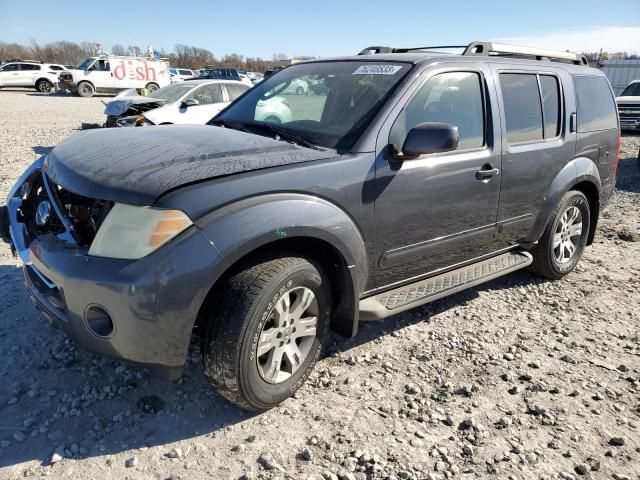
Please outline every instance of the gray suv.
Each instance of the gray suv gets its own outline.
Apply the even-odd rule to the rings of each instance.
[[[173,379],[180,375],[193,333],[201,337],[204,371],[221,395],[247,409],[263,411],[283,401],[301,386],[317,361],[329,329],[348,337],[356,334],[359,321],[384,318],[525,267],[547,278],[558,279],[571,272],[594,237],[599,213],[614,190],[619,144],[619,126],[613,92],[604,75],[576,54],[476,42],[457,55],[444,53],[437,47],[410,49],[371,47],[357,56],[309,61],[284,68],[252,88],[204,126],[183,125],[85,131],[73,135],[27,169],[10,193],[3,215],[4,233],[22,259],[27,288],[44,316],[87,349],[148,367]],[[278,96],[291,109],[291,121],[256,120],[262,104]],[[323,86],[301,96],[282,95],[293,81]]]

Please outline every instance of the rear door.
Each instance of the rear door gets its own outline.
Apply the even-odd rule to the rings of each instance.
[[[401,100],[379,133],[376,166],[375,218],[377,261],[376,283],[379,289],[492,253],[500,187],[500,148],[494,137],[499,128],[493,81],[488,66],[480,63],[447,64],[447,68],[427,70]],[[447,153],[423,155],[415,160],[398,161],[391,152],[400,149],[409,130],[422,122],[445,122],[458,127],[460,137],[457,149]],[[478,172],[493,171],[486,178]]]
[[[40,77],[41,73],[41,65],[26,63],[20,64],[20,69],[18,77],[18,83],[17,85],[25,87],[31,87],[35,85],[36,80]]]
[[[566,87],[571,90],[570,78],[564,70],[546,66],[542,68],[526,65],[515,67],[499,65],[492,65],[499,94],[502,123],[502,178],[497,238],[498,244],[506,247],[526,240],[531,230],[553,180],[560,171],[575,155],[575,134],[569,131],[569,115],[576,111],[572,95],[565,95]]]

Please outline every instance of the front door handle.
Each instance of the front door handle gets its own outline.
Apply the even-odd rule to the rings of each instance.
[[[491,164],[485,164],[481,170],[476,171],[476,179],[483,181],[489,181],[493,177],[500,174],[500,169],[496,168],[492,168]]]

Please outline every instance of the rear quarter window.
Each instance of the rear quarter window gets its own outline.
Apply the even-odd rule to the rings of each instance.
[[[610,89],[609,84],[605,77],[576,76],[574,79],[576,93],[577,109],[577,124],[578,132],[587,132],[612,129],[617,129],[617,117],[615,101]]]

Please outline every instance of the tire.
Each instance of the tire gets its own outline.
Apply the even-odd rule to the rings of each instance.
[[[296,90],[296,95],[300,96],[304,94],[304,88],[302,87],[297,87]]]
[[[270,409],[293,395],[307,379],[321,353],[322,345],[329,329],[331,312],[331,289],[323,269],[312,260],[299,256],[269,256],[247,265],[229,278],[211,303],[218,306],[210,312],[203,347],[203,364],[205,373],[220,395],[244,409],[258,411]],[[291,309],[283,308],[285,297],[290,300]],[[296,317],[296,304],[300,315]],[[315,324],[310,323],[315,316]]]
[[[146,86],[147,94],[149,94],[159,89],[159,86],[155,83],[148,83]]]
[[[92,97],[94,95],[95,91],[95,90],[92,84],[88,82],[80,82],[77,86],[77,92],[79,96],[86,98]]]
[[[561,199],[553,211],[549,222],[538,244],[532,252],[534,259],[529,268],[533,273],[546,278],[556,280],[561,278],[569,273],[575,268],[581,257],[587,242],[590,228],[590,208],[588,200],[582,192],[573,190],[566,193]]]
[[[50,93],[53,87],[53,85],[50,81],[45,79],[40,79],[36,84],[36,88],[39,92],[44,93]]]

